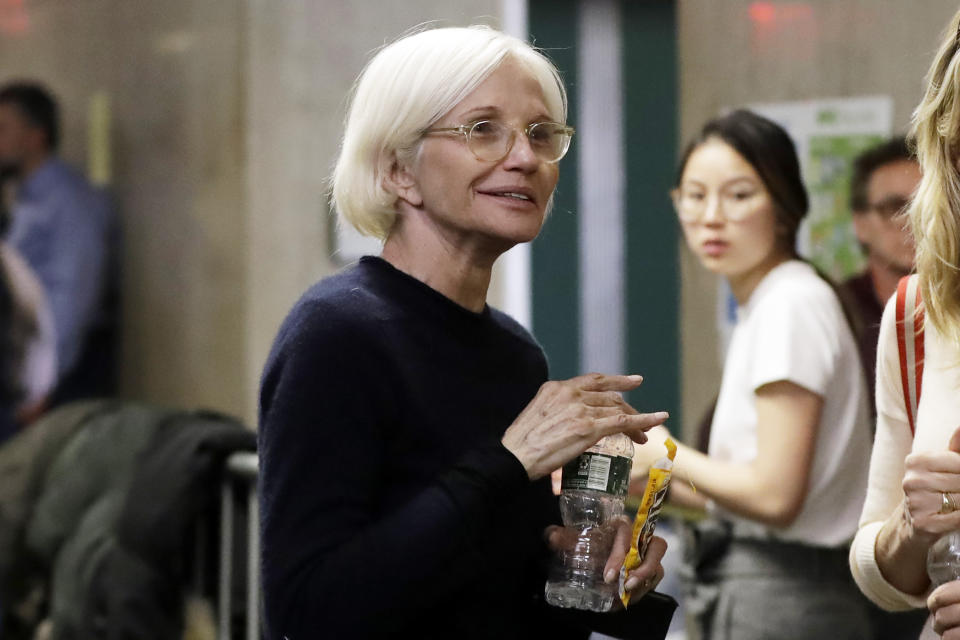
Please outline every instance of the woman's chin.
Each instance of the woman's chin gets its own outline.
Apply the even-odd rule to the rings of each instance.
[[[508,250],[514,246],[531,242],[537,238],[542,228],[542,224],[524,224],[522,225],[514,225],[510,228],[505,228],[501,230],[493,236],[494,242],[504,247],[503,251]]]
[[[701,264],[704,268],[713,273],[720,275],[726,275],[726,262],[722,256],[718,256],[701,253],[698,253],[698,257]]]

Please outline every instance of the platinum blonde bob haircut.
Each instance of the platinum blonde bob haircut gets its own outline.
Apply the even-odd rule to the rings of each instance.
[[[508,57],[523,64],[539,82],[550,117],[560,123],[566,123],[567,97],[557,69],[549,59],[524,41],[486,26],[432,28],[408,35],[381,49],[368,63],[356,81],[349,107],[340,152],[332,177],[332,205],[338,213],[340,223],[350,224],[362,234],[386,240],[393,226],[396,215],[396,197],[383,188],[383,176],[395,160],[410,161],[415,155],[424,130],[429,128],[470,94]]]
[[[944,33],[936,55],[926,77],[927,85],[923,99],[914,111],[912,135],[923,177],[907,212],[916,245],[916,266],[927,320],[949,342],[960,351],[960,174],[957,169],[960,156],[960,31],[960,12],[956,13]]]

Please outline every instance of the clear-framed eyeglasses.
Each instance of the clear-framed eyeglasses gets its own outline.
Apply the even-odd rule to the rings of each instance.
[[[536,156],[541,160],[548,163],[555,163],[562,159],[568,151],[574,131],[572,127],[558,123],[548,121],[532,123],[521,130],[495,120],[482,120],[453,127],[426,129],[423,134],[455,133],[464,136],[467,146],[477,159],[487,162],[498,162],[507,156],[512,149],[519,131],[526,136],[528,143]]]
[[[711,193],[701,187],[689,187],[682,186],[670,192],[677,215],[681,222],[690,223],[699,223],[704,219],[710,206],[712,198],[718,198],[718,212],[723,219],[729,222],[740,222],[748,218],[758,210],[758,197],[765,193],[756,187],[746,188],[723,189],[716,193]]]

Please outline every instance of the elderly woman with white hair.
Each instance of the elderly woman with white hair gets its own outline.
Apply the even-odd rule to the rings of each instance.
[[[262,558],[267,636],[270,640],[328,637],[441,637],[472,638],[585,637],[585,631],[557,621],[542,600],[549,543],[560,540],[558,505],[548,476],[608,434],[623,432],[643,443],[644,431],[666,419],[666,413],[639,414],[619,395],[640,385],[640,376],[594,374],[548,383],[547,363],[539,345],[518,323],[485,303],[494,260],[514,245],[533,240],[542,227],[573,131],[566,123],[566,93],[553,64],[523,41],[484,27],[431,29],[407,36],[382,49],[368,64],[357,83],[333,180],[333,202],[343,221],[384,241],[383,252],[318,283],[295,305],[279,332],[262,380],[260,421]],[[626,585],[638,600],[660,581],[665,543],[657,538],[642,565],[630,573]],[[625,554],[625,535],[608,559],[604,574],[613,581]]]

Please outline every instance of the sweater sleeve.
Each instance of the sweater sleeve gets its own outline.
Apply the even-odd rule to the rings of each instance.
[[[895,296],[887,303],[881,323],[877,362],[876,383],[877,422],[869,472],[868,490],[860,520],[860,528],[850,549],[850,563],[853,576],[863,593],[881,607],[891,611],[925,607],[926,594],[918,596],[905,593],[897,589],[884,578],[876,561],[875,550],[876,541],[883,524],[896,508],[903,496],[902,483],[905,470],[905,459],[912,449],[912,436],[906,416],[900,374],[895,322]]]
[[[473,450],[452,464],[404,504],[380,504],[388,477],[385,448],[396,404],[385,363],[377,360],[370,336],[362,335],[354,323],[313,313],[281,334],[262,383],[260,425],[262,549],[267,635],[271,640],[316,638],[320,628],[329,637],[365,637],[403,626],[469,581],[487,523],[496,522],[496,508],[530,481],[521,463],[497,440]]]

